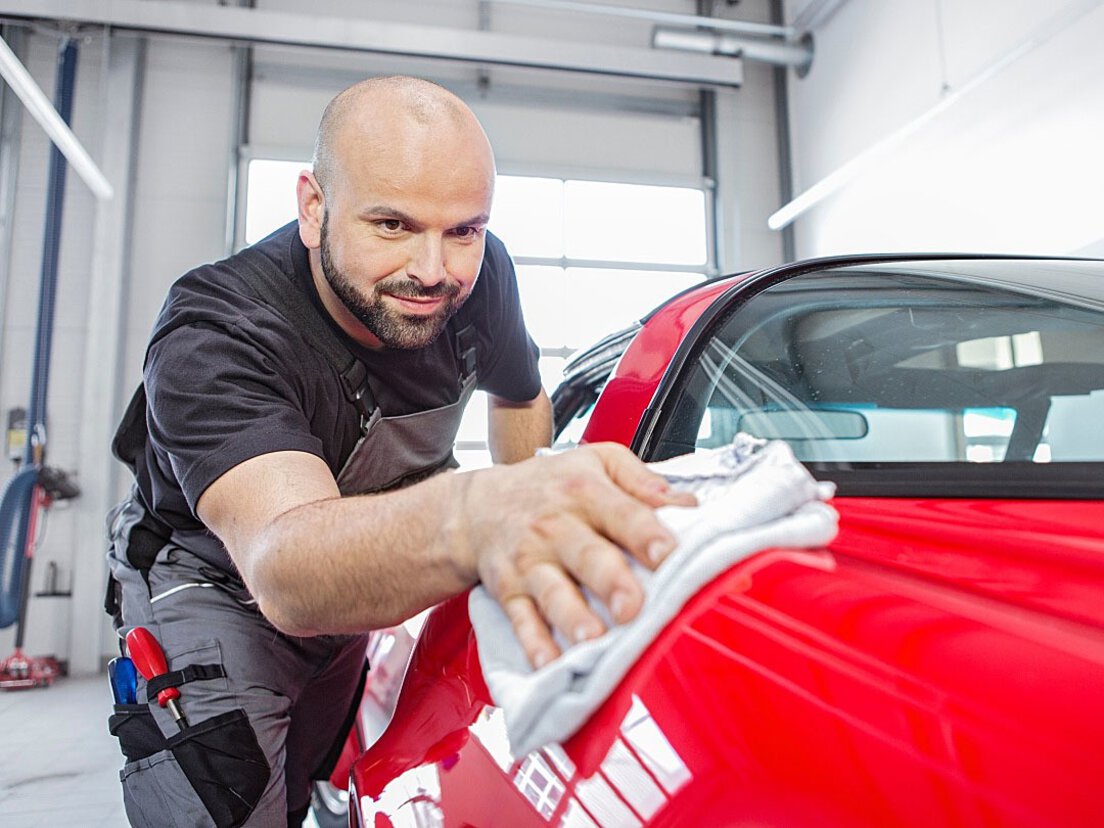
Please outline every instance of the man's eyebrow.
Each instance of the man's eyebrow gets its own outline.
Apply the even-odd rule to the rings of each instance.
[[[417,226],[418,222],[411,216],[398,209],[385,205],[376,205],[365,208],[359,212],[362,217],[380,217],[402,221],[404,223],[413,226]]]
[[[485,213],[481,213],[476,216],[467,220],[459,222],[455,225],[456,227],[475,226],[483,226],[489,223],[489,214]]]
[[[373,205],[360,211],[361,217],[384,218],[398,220],[413,227],[420,226],[420,223],[411,216],[402,211],[387,205]],[[473,217],[456,223],[454,227],[476,226],[480,227],[489,223],[489,214],[484,212]]]

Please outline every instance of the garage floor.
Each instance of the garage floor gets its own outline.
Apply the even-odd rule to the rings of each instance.
[[[86,826],[90,828],[127,826],[118,778],[121,755],[113,738],[108,734],[106,721],[113,700],[105,677],[59,678],[52,687],[18,691],[0,691],[0,823],[11,828],[37,828],[41,826]]]
[[[19,691],[0,691],[0,824],[6,828],[38,828],[42,826],[72,826],[82,828],[127,828],[118,778],[121,756],[116,741],[108,734],[106,720],[110,712],[111,696],[105,676],[80,678],[61,678],[50,688]],[[304,825],[317,828],[312,817]]]

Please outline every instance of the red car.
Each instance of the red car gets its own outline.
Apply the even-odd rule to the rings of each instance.
[[[636,325],[575,358],[554,398],[560,441],[618,441],[649,462],[725,445],[739,432],[785,441],[816,478],[835,482],[840,531],[826,549],[766,549],[728,570],[700,591],[662,632],[600,708],[569,740],[520,756],[510,755],[502,713],[489,702],[463,595],[434,609],[419,632],[389,726],[354,763],[352,747],[333,779],[349,782],[350,821],[353,826],[616,826],[629,825],[1090,826],[1104,818],[1104,261],[902,255],[824,259],[704,283],[673,298]],[[366,697],[361,733],[389,713],[410,638],[402,628],[377,635],[372,691]]]

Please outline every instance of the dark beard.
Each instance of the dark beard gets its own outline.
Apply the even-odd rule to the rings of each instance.
[[[430,287],[423,287],[413,280],[405,277],[388,277],[373,285],[371,295],[365,295],[334,265],[328,241],[328,214],[322,221],[320,244],[321,266],[325,277],[334,293],[350,313],[386,347],[400,349],[416,349],[428,346],[440,335],[448,321],[464,302],[459,298],[460,288],[454,283],[439,283]],[[445,301],[438,311],[429,316],[416,316],[404,314],[385,305],[382,297],[383,293],[404,298],[433,298],[444,297]]]

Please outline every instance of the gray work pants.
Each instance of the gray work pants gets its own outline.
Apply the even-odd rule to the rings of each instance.
[[[340,739],[365,667],[365,636],[289,637],[276,630],[232,588],[213,582],[211,566],[173,543],[160,550],[147,578],[127,563],[125,514],[116,518],[109,561],[121,601],[121,636],[135,626],[144,626],[158,639],[166,655],[169,672],[181,678],[179,703],[189,725],[182,729],[153,697],[147,701],[145,680],[139,678],[137,705],[116,706],[110,729],[118,736],[127,761],[120,774],[128,818],[134,826],[285,826],[290,813],[308,806],[311,781]]]

